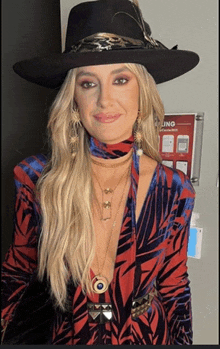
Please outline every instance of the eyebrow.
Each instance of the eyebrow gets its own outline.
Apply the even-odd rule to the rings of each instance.
[[[96,76],[96,74],[91,72],[87,72],[82,70],[82,71],[77,74],[76,78],[78,78],[83,75],[84,77],[84,75],[87,76]],[[119,68],[112,71],[111,72],[110,74],[112,75],[120,73],[125,71],[129,71],[129,69],[125,67],[121,68]]]

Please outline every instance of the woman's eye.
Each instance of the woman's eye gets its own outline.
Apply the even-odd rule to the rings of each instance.
[[[128,81],[128,79],[126,78],[118,78],[120,79],[116,79],[114,83],[115,84],[122,85],[127,83]]]
[[[97,85],[96,84],[92,82],[86,81],[84,82],[83,82],[80,84],[82,88],[88,89],[93,87]]]

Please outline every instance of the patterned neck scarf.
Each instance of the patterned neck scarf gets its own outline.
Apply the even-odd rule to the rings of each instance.
[[[100,158],[107,159],[114,159],[122,157],[126,155],[134,146],[134,137],[132,134],[128,139],[116,144],[108,144],[101,142],[95,138],[91,136],[90,139],[90,151],[92,155]]]

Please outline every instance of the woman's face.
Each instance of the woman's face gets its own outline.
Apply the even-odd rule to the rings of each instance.
[[[111,64],[107,65],[91,66],[78,68],[76,76],[75,97],[75,101],[78,107],[82,124],[91,135],[100,141],[109,144],[113,144],[118,143],[130,137],[132,133],[132,128],[137,118],[139,105],[139,86],[136,76],[123,64]]]

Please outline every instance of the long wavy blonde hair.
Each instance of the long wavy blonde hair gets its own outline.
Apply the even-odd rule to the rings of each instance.
[[[39,244],[39,259],[38,276],[42,280],[45,274],[50,282],[51,295],[55,298],[57,306],[64,310],[66,304],[68,279],[71,277],[75,285],[81,285],[84,294],[92,292],[90,278],[90,268],[95,252],[95,238],[92,214],[92,206],[93,188],[91,174],[91,164],[88,133],[83,126],[75,123],[72,118],[72,111],[77,68],[69,71],[65,80],[55,100],[51,107],[48,126],[49,143],[51,147],[51,155],[36,185],[36,194],[40,204],[42,219],[41,233]],[[142,120],[141,124],[144,138],[142,145],[143,150],[146,155],[160,162],[161,160],[158,150],[158,138],[164,115],[164,108],[155,83],[153,79],[142,65],[128,63],[124,65],[136,75],[139,84],[140,94],[139,107]],[[74,135],[79,137],[79,142],[75,153],[72,153],[71,139]],[[134,123],[133,132],[135,128]]]

